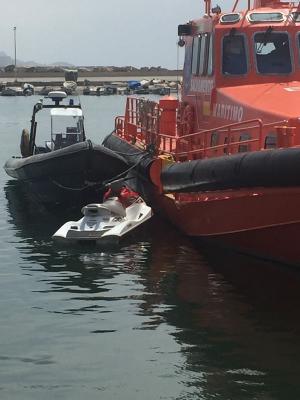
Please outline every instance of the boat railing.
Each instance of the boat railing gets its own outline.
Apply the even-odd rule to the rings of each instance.
[[[179,137],[176,146],[177,151],[175,155],[176,160],[184,158],[191,160],[197,158],[203,158],[215,156],[223,154],[231,154],[239,151],[248,151],[252,149],[250,145],[255,143],[257,148],[261,148],[263,135],[263,122],[259,119],[253,119],[249,120],[233,123],[210,129],[204,130]],[[235,139],[237,134],[239,135],[239,140]],[[255,133],[255,137],[253,137],[253,130]],[[218,144],[221,139],[222,144]]]
[[[160,110],[159,105],[157,102],[146,99],[141,99],[129,96],[127,99],[125,117],[117,117],[115,121],[115,128],[118,135],[128,140],[132,143],[138,143],[146,147],[150,145],[158,147],[157,141],[159,137],[159,128]]]
[[[242,152],[259,150],[267,148],[265,143],[267,135],[271,133],[275,141],[270,148],[279,147],[289,147],[282,142],[293,136],[294,127],[286,127],[287,121],[283,120],[268,123],[264,123],[259,119],[253,119],[234,123],[193,133],[185,136],[173,136],[160,134],[161,152],[171,154],[175,160],[191,160],[201,158],[212,157],[226,154],[230,155],[235,153]],[[212,144],[213,140],[213,135],[219,135],[219,139],[223,139],[221,144]],[[283,129],[291,130],[290,136],[286,134]]]
[[[171,125],[170,132],[166,132],[164,129],[167,125],[163,125],[164,111],[160,107],[159,103],[147,99],[132,97],[128,97],[126,107],[126,112],[125,117],[117,117],[115,121],[115,128],[117,135],[134,144],[141,148],[149,148],[150,145],[152,150],[158,154],[166,154],[170,155],[177,161],[188,160],[234,154],[234,153],[260,150],[265,148],[284,147],[289,147],[281,144],[294,134],[292,133],[286,134],[285,129],[295,129],[291,127],[287,127],[287,121],[282,120],[268,123],[263,123],[261,119],[251,119],[244,121],[236,122],[205,130],[202,130],[185,135],[180,135],[179,131],[176,127],[176,120]],[[266,146],[266,138],[270,138],[274,141],[268,146]]]
[[[115,118],[115,131],[120,137],[124,137],[125,118],[124,116],[118,116],[116,117]]]

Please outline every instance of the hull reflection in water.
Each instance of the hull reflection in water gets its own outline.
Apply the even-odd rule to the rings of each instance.
[[[193,243],[162,222],[154,218],[148,228],[129,240],[121,249],[105,252],[101,252],[79,246],[59,252],[52,244],[50,236],[54,226],[66,217],[28,208],[28,204],[19,195],[17,186],[9,184],[5,188],[11,229],[15,231],[16,247],[22,260],[19,267],[31,280],[32,295],[30,301],[35,318],[29,334],[34,330],[47,339],[47,351],[55,361],[51,374],[57,374],[63,385],[70,380],[70,374],[86,377],[90,396],[96,396],[96,387],[101,387],[103,397],[131,399],[138,390],[142,397],[146,387],[153,399],[163,397],[169,399],[290,399],[299,397],[300,349],[299,335],[300,327],[297,314],[300,304],[300,274],[293,270],[283,269],[275,265],[214,248],[199,249]],[[60,351],[65,357],[70,350],[72,354],[67,364],[60,357]],[[51,376],[48,366],[43,378],[48,384]],[[9,361],[2,359],[2,368],[9,368]],[[80,391],[78,383],[74,381],[73,388]],[[52,344],[55,337],[59,337],[59,344]],[[21,385],[26,386],[25,378],[21,376]],[[140,379],[136,379],[138,369]]]

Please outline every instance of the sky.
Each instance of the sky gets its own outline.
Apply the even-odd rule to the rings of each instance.
[[[170,68],[177,68],[177,26],[191,19],[199,18],[203,14],[204,6],[204,0],[0,0],[2,15],[0,27],[0,51],[4,51],[9,56],[14,57],[14,40],[13,27],[16,26],[17,49],[17,59],[48,64],[62,61],[79,66],[104,65],[126,66],[131,65],[136,67],[151,66],[160,66]],[[223,0],[217,3],[225,3]]]

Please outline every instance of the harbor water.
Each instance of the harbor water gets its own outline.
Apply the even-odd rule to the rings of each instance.
[[[298,317],[300,302],[300,271],[215,248],[203,248],[197,243],[183,236],[165,221],[156,216],[118,248],[104,249],[83,246],[59,247],[53,243],[51,236],[65,220],[63,211],[55,215],[30,203],[17,184],[1,168],[0,175],[0,381],[0,400],[54,399],[117,400],[199,399],[242,400],[291,400],[300,398],[300,321]],[[32,97],[0,97],[0,149],[1,165],[12,155],[19,155],[20,131],[30,125],[32,107],[38,98]],[[113,128],[115,116],[124,114],[125,97],[119,96],[102,97],[82,97],[87,137],[99,143]],[[49,128],[46,119],[39,122],[46,133]],[[79,209],[74,218],[79,219]]]

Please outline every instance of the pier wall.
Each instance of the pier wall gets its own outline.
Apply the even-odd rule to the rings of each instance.
[[[155,71],[147,72],[149,71],[115,72],[99,72],[89,71],[79,72],[78,81],[78,85],[84,85],[86,80],[96,85],[115,82],[126,82],[130,80],[143,80],[160,79],[168,81],[176,81],[179,76],[179,80],[182,75],[182,70],[178,71]],[[10,84],[10,86],[19,85],[18,83],[22,83],[27,82],[37,86],[41,85],[54,84],[60,85],[65,81],[64,72],[18,72],[17,73],[13,72],[0,72],[0,82],[6,82]]]

